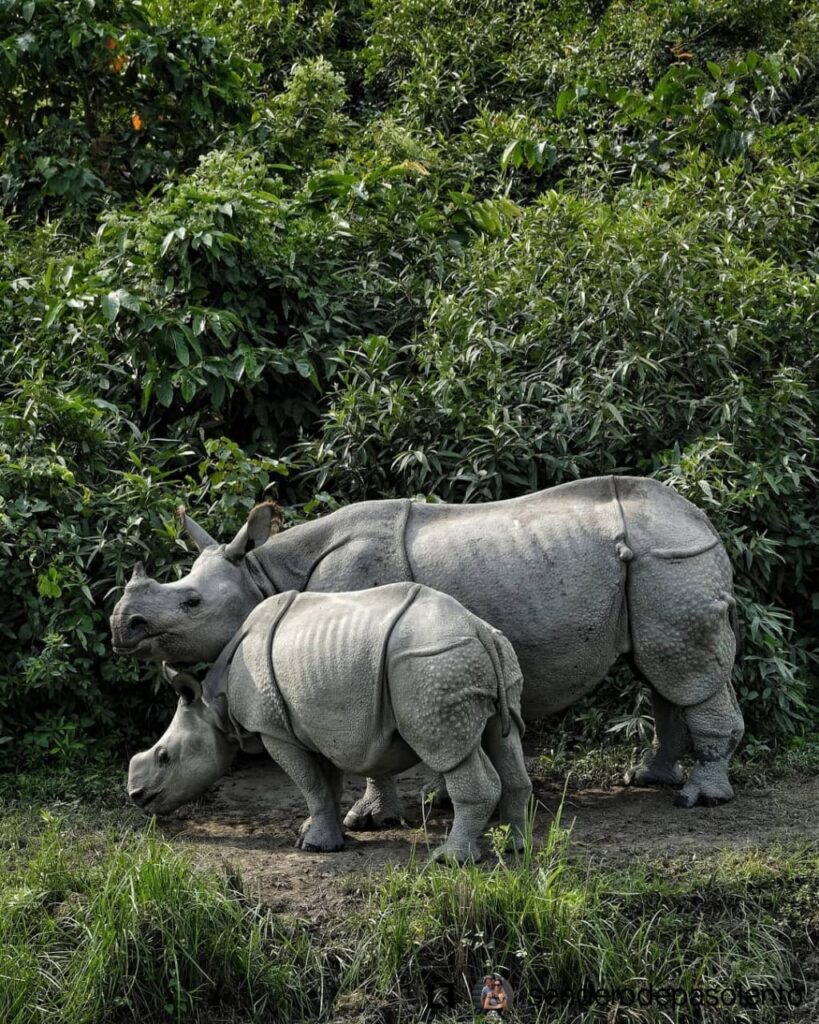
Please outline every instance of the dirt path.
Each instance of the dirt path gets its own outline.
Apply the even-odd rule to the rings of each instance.
[[[220,783],[208,800],[188,810],[183,818],[167,820],[159,829],[192,852],[196,860],[205,865],[231,864],[239,868],[250,889],[276,910],[308,915],[315,920],[334,913],[356,891],[355,877],[382,869],[385,864],[405,863],[416,849],[420,859],[442,839],[450,820],[447,812],[434,816],[426,826],[376,832],[348,834],[345,851],[331,854],[307,854],[295,849],[293,844],[306,810],[299,792],[274,763],[260,761],[245,765]],[[803,781],[790,779],[765,788],[738,787],[735,802],[721,807],[684,810],[674,807],[672,791],[647,789],[586,789],[568,793],[564,809],[564,825],[573,824],[572,843],[576,855],[612,862],[644,857],[708,856],[721,850],[785,844],[819,843],[819,778]],[[424,768],[405,773],[398,781],[406,810],[417,823],[421,820],[420,788],[425,776]],[[535,784],[535,794],[542,805],[536,824],[536,837],[543,837],[559,805],[561,792]],[[352,777],[345,787],[345,807],[363,792],[363,781]]]

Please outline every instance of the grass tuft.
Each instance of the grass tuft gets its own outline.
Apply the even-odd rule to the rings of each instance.
[[[70,843],[55,821],[37,839],[24,867],[7,874],[0,883],[0,1019],[6,1024],[30,1024],[35,1006],[41,1019],[58,1024],[90,1024],[101,1020],[190,1021],[218,1013],[220,1019],[265,1019],[287,1006],[291,1019],[309,1019],[320,1010],[320,991],[310,978],[321,981],[321,961],[308,932],[298,923],[286,922],[247,898],[237,877],[198,873],[169,845],[150,834],[103,842],[102,848]]]
[[[788,937],[771,909],[754,898],[741,866],[732,863],[723,873],[682,870],[678,876],[647,868],[599,871],[592,863],[578,864],[569,857],[570,832],[562,827],[558,814],[542,847],[536,850],[529,841],[521,855],[503,855],[496,863],[456,868],[434,864],[391,867],[380,877],[358,922],[359,940],[344,985],[360,986],[392,1001],[413,1003],[423,991],[431,971],[457,981],[462,997],[482,974],[503,965],[526,1010],[525,1020],[546,1012],[544,1020],[581,1022],[609,1019],[585,997],[571,1006],[554,992],[675,990],[678,1007],[629,1007],[607,996],[606,1007],[622,1021],[774,1021],[773,1008],[697,1007],[699,991],[751,993],[767,990],[802,992],[801,977]],[[755,859],[749,869],[751,881],[763,870]]]
[[[755,992],[792,992],[804,998],[802,968],[810,985],[817,980],[812,960],[819,941],[819,857],[814,849],[737,851],[698,861],[682,858],[611,868],[570,854],[570,835],[557,816],[539,848],[529,838],[522,853],[504,852],[501,828],[489,834],[487,863],[459,868],[426,862],[423,846],[409,865],[388,867],[370,880],[364,897],[337,917],[314,926],[272,912],[247,895],[238,874],[203,872],[150,830],[139,834],[120,822],[120,835],[100,827],[99,815],[82,823],[70,807],[65,813],[6,814],[0,828],[0,1014],[2,1024],[117,1024],[121,1021],[235,1024],[281,1021],[379,1022],[420,1018],[431,972],[456,984],[453,1022],[471,1019],[468,989],[489,968],[505,970],[517,995],[514,1020],[585,1024],[613,1020],[642,1024],[766,1024],[785,1019],[808,1022],[816,1016],[782,1016],[784,1005],[749,1006]],[[676,992],[677,1005],[627,1006],[621,993],[638,989]],[[734,994],[746,1004],[696,1005],[696,991]]]

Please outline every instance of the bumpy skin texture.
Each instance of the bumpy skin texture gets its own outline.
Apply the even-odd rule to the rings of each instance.
[[[400,580],[421,582],[448,594],[510,638],[523,672],[522,715],[532,719],[563,709],[590,691],[622,655],[629,655],[654,693],[657,735],[654,749],[631,774],[632,781],[665,783],[682,781],[677,759],[691,744],[696,751],[713,750],[713,742],[697,739],[703,728],[694,709],[717,697],[721,748],[729,751],[743,725],[730,695],[730,670],[736,648],[729,620],[733,604],[731,567],[717,536],[703,513],[669,488],[645,478],[601,477],[571,483],[507,501],[477,505],[422,504],[400,499],[356,504],[268,539],[237,562],[220,546],[206,547],[187,578],[164,586],[143,578],[128,587],[111,620],[119,648],[143,656],[182,660],[212,660],[255,603],[279,591],[352,591]],[[348,828],[378,825],[397,808],[389,781],[369,781],[366,794],[346,817]],[[204,597],[197,613],[185,612],[179,600],[192,589]],[[135,645],[127,630],[128,621],[147,622],[144,638]],[[702,801],[713,799],[706,790],[728,793],[727,779],[699,790]]]
[[[260,735],[265,746],[304,793],[310,816],[296,845],[307,850],[338,850],[344,842],[339,822],[340,773],[385,774],[400,771],[421,760],[442,772],[453,800],[454,820],[449,839],[434,855],[462,861],[479,858],[479,839],[499,799],[516,843],[521,841],[531,786],[522,760],[520,709],[522,678],[512,647],[504,637],[446,595],[416,584],[393,584],[379,588],[343,594],[287,593],[272,597],[257,607],[243,626],[229,666],[216,665],[206,681],[206,691],[219,691],[225,671],[229,713],[238,730]]]

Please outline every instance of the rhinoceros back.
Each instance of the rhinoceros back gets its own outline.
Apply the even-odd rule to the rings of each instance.
[[[413,505],[406,532],[406,546],[414,579],[452,595],[469,610],[502,631],[513,644],[526,681],[523,699],[524,717],[538,717],[570,705],[597,683],[629,643],[624,595],[628,553],[624,546],[624,526],[611,476],[575,482],[519,498],[482,505]]]
[[[245,663],[252,666],[252,699],[231,687],[230,702],[235,719],[249,732],[270,733],[272,723],[280,727],[281,717],[269,714],[279,701],[286,712],[286,728],[303,746],[319,751],[340,767],[352,770],[367,764],[395,731],[395,721],[383,678],[385,649],[393,626],[421,589],[417,584],[398,583],[370,591],[328,594],[307,592],[278,595],[259,605],[245,625],[250,627],[242,646]],[[286,599],[288,609],[277,619],[277,613]]]

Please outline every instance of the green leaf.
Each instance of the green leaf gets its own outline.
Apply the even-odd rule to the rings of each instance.
[[[225,384],[222,378],[218,377],[211,380],[208,384],[213,406],[219,408],[223,403],[225,396]]]
[[[184,338],[179,335],[175,335],[174,340],[174,344],[177,357],[182,366],[187,367],[190,363],[190,353],[185,341]]]
[[[505,148],[501,157],[501,167],[505,169],[511,162],[515,167],[519,167],[522,159],[520,151],[521,144],[521,140],[517,139],[509,143]]]
[[[173,387],[169,378],[165,377],[158,381],[156,387],[156,393],[158,401],[164,406],[168,407],[172,404],[173,398]]]
[[[120,308],[120,298],[118,292],[111,292],[101,298],[101,306],[103,314],[109,322],[114,322],[118,315]]]
[[[565,88],[559,93],[556,102],[555,112],[557,118],[561,119],[569,105],[575,96],[575,88]]]
[[[62,594],[62,590],[58,582],[59,577],[55,566],[50,566],[48,572],[40,575],[37,582],[38,592],[41,596],[51,598],[59,598]]]

